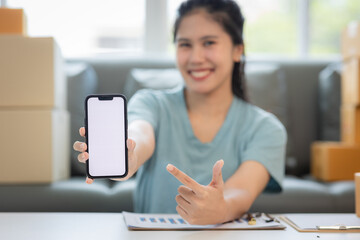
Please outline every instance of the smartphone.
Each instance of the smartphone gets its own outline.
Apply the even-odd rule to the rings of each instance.
[[[127,135],[127,119],[126,98],[122,95],[106,94],[108,95],[90,95],[86,97],[85,104],[85,123],[87,150],[89,157],[86,165],[87,171],[88,178],[122,178],[126,176],[128,172],[128,154],[126,145]]]

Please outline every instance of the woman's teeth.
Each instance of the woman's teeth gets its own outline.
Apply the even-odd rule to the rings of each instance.
[[[207,70],[203,71],[192,71],[190,72],[192,76],[197,77],[195,78],[199,78],[204,77],[210,73],[210,70]]]

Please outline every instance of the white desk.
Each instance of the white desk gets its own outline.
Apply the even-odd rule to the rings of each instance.
[[[287,226],[286,230],[256,231],[129,231],[126,227],[121,213],[0,213],[0,240],[18,240],[23,239],[46,240],[54,239],[69,240],[78,240],[82,239],[89,240],[114,240],[143,239],[150,240],[175,239],[198,240],[204,239],[209,240],[218,239],[222,239],[275,240],[283,239],[286,240],[305,240],[310,239],[315,240],[334,239],[345,240],[360,240],[360,233],[299,233],[285,223],[282,223]]]

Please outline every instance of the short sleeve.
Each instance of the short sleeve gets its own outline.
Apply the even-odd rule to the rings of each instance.
[[[159,109],[158,102],[156,96],[156,95],[153,90],[140,90],[132,97],[128,104],[128,119],[129,125],[132,121],[137,120],[144,120],[148,122],[153,126],[153,127],[155,131],[158,125]]]
[[[278,192],[282,191],[282,183],[285,173],[285,156],[287,137],[286,131],[284,127],[276,117],[271,114],[267,114],[259,120],[253,122],[253,129],[254,129],[253,133],[250,137],[242,154],[242,161],[253,160],[262,164],[268,171],[271,177],[264,191],[274,192]]]

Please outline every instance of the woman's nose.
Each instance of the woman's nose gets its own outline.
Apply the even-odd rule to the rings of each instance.
[[[204,61],[204,50],[200,47],[193,47],[190,55],[190,63],[200,63]]]

